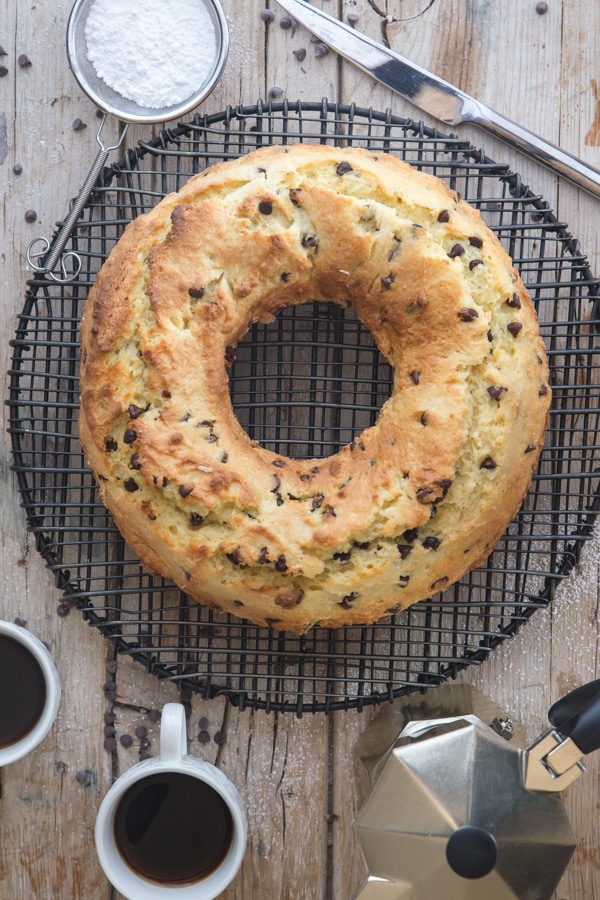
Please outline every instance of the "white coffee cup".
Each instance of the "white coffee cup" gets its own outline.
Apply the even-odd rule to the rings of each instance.
[[[32,656],[41,671],[45,688],[45,696],[41,694],[42,709],[39,715],[27,732],[17,739],[0,747],[0,768],[24,757],[46,737],[56,717],[60,701],[61,689],[59,676],[49,651],[43,643],[24,627],[7,621],[0,621],[0,636],[4,636],[22,645]],[[19,685],[20,672],[14,670],[14,685]]]
[[[145,760],[133,766],[118,779],[105,796],[97,816],[95,831],[96,848],[101,865],[107,877],[114,887],[129,900],[212,900],[220,895],[237,875],[245,853],[247,837],[247,823],[242,800],[236,788],[220,770],[206,761],[187,755],[187,733],[184,707],[178,703],[168,703],[163,707],[160,728],[160,754],[157,758]],[[118,843],[116,822],[123,816],[121,800],[126,807],[132,794],[148,790],[142,783],[154,784],[172,773],[199,780],[215,792],[228,810],[231,838],[222,858],[205,874],[184,883],[164,882],[138,870],[132,860],[127,861]],[[195,814],[200,817],[203,809],[196,809]],[[147,816],[142,821],[150,821],[151,817]]]

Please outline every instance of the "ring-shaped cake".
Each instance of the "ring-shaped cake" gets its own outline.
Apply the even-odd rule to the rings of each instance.
[[[546,355],[533,305],[505,250],[475,210],[439,179],[417,171],[390,154],[312,144],[267,147],[208,169],[129,224],[95,280],[82,321],[80,437],[102,497],[126,541],[149,571],[166,576],[201,603],[258,623],[301,633],[316,624],[333,627],[375,621],[446,588],[487,557],[517,511],[529,486],[543,443],[551,396]],[[271,322],[280,310],[315,299],[352,307],[393,369],[393,388],[374,425],[327,459],[290,459],[262,447],[241,428],[231,404],[228,375],[236,347],[254,321]]]

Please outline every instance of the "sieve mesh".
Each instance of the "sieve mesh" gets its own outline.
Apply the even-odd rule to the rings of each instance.
[[[67,55],[74,74],[82,88],[101,110],[130,122],[142,121],[151,122],[163,122],[183,115],[195,107],[209,94],[220,75],[225,62],[228,50],[228,31],[226,21],[220,5],[212,0],[204,0],[204,4],[213,24],[216,39],[215,66],[202,84],[198,85],[190,96],[178,104],[160,108],[142,106],[114,90],[99,77],[88,57],[88,48],[85,32],[88,15],[95,0],[78,0],[72,10],[67,29]],[[204,35],[193,35],[189,37],[198,41],[200,53]]]

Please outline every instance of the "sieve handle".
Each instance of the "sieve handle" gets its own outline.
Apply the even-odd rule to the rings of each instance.
[[[44,274],[57,283],[67,283],[75,279],[79,274],[82,264],[80,256],[74,250],[63,255],[63,251],[94,188],[110,152],[121,145],[129,124],[124,125],[118,140],[113,146],[105,147],[101,139],[101,132],[106,119],[104,114],[98,130],[97,139],[100,149],[86,179],[65,220],[56,238],[52,244],[45,237],[34,239],[27,248],[27,260],[36,273]],[[73,262],[73,271],[67,272],[66,260],[70,258]],[[61,268],[60,275],[53,272],[60,258]],[[35,245],[39,245],[41,249],[34,251]],[[34,262],[35,259],[42,259],[42,262]]]

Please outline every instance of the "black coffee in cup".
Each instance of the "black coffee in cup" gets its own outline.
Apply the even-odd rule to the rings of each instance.
[[[233,819],[227,804],[212,787],[199,779],[182,773],[167,771],[148,776],[134,783],[124,794],[120,800],[114,816],[114,833],[115,841],[121,855],[130,868],[146,879],[167,885],[185,884],[201,881],[210,875],[225,858],[231,845],[233,834]]]
[[[35,657],[25,645],[8,635],[0,634],[0,748],[11,746],[21,740],[32,731],[40,719],[45,707],[47,696],[46,683],[42,669]]]

